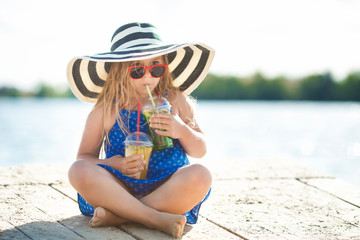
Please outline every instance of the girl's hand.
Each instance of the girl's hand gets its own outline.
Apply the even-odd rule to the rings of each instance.
[[[123,174],[129,177],[130,177],[134,178],[138,172],[141,172],[144,168],[145,163],[146,163],[143,159],[143,155],[135,155],[128,157],[122,157],[121,155],[117,155],[112,157],[109,159],[109,164],[113,169],[118,170]]]
[[[157,114],[153,114],[150,120],[150,127],[153,128],[158,129],[154,131],[159,135],[171,137],[171,138],[176,139],[181,138],[185,124],[182,120],[178,115],[169,114],[165,113],[159,113]]]

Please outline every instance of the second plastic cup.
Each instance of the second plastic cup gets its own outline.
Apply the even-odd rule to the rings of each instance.
[[[125,144],[125,157],[127,157],[138,154],[141,154],[146,162],[145,167],[144,165],[144,170],[138,173],[137,174],[136,178],[139,179],[146,179],[149,162],[152,150],[153,145],[148,135],[144,133],[140,132],[134,132],[130,134],[126,137]]]
[[[171,106],[167,99],[162,97],[163,98],[154,97],[154,101],[156,105],[156,109],[154,109],[154,107],[150,100],[144,104],[142,108],[142,112],[145,118],[148,125],[149,131],[154,145],[154,149],[155,151],[160,150],[162,150],[173,147],[173,142],[171,138],[169,137],[156,134],[155,129],[154,129],[149,126],[150,122],[149,121],[152,115],[157,112],[160,113],[165,113],[170,114],[171,108]]]

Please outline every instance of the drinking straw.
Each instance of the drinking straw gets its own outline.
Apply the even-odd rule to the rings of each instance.
[[[156,113],[157,111],[156,105],[154,101],[150,90],[148,85],[146,85],[147,90],[151,101],[155,111]]]
[[[137,121],[137,134],[136,132],[137,136],[137,147],[139,144],[139,140],[140,124],[140,118],[141,104],[141,100],[139,97],[138,102],[138,106]]]
[[[141,104],[141,100],[139,97],[138,102],[138,106],[137,121],[137,132],[140,132],[140,118]]]

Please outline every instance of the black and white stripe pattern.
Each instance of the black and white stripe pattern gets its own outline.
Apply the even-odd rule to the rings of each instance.
[[[115,52],[118,50],[143,47],[150,45],[161,45],[163,44],[158,34],[156,33],[157,29],[150,24],[146,23],[131,23],[123,26],[117,29],[114,34],[111,40],[112,48],[111,46],[111,51]]]
[[[169,62],[169,70],[172,74],[174,78],[174,85],[178,87],[184,94],[190,94],[204,79],[208,71],[214,56],[214,50],[203,44],[164,44],[161,40],[155,29],[152,25],[145,23],[132,23],[123,26],[116,30],[112,38],[112,43],[111,52],[96,54],[92,56],[87,56],[75,58],[68,64],[67,74],[70,87],[76,97],[85,102],[96,102],[105,82],[111,66],[111,62],[137,61],[167,54]]]

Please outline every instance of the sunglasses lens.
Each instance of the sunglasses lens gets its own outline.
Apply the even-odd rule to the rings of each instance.
[[[136,67],[132,67],[130,70],[130,74],[131,78],[135,79],[139,79],[143,77],[145,73],[145,68],[141,66],[137,67],[135,66]]]
[[[157,78],[158,78],[164,75],[166,68],[165,66],[161,65],[155,65],[151,67],[151,73],[152,77]]]

